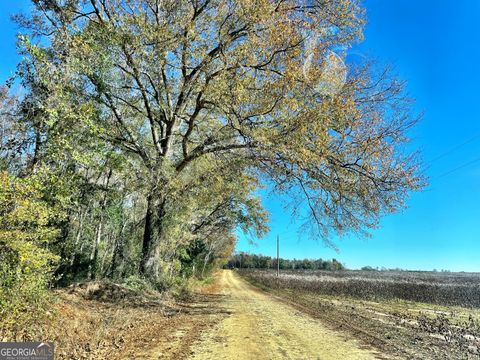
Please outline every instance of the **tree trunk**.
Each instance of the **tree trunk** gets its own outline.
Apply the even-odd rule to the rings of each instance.
[[[206,268],[208,262],[211,254],[210,250],[206,255],[204,259],[203,268],[202,267],[201,277],[204,278],[204,275]]]
[[[103,228],[104,214],[107,205],[108,197],[108,191],[105,192],[100,208],[100,217],[96,232],[95,242],[94,242],[89,261],[88,272],[88,276],[87,274],[88,279],[92,280],[95,278],[97,266],[98,258],[98,250],[102,235]],[[113,171],[110,168],[104,183],[105,190],[108,188]]]
[[[168,180],[159,175],[161,171],[162,164],[160,160],[154,168],[150,169],[152,177],[149,191],[147,195],[147,204],[145,216],[144,228],[141,253],[139,267],[139,274],[145,276],[150,276],[155,275],[153,270],[156,264],[155,253],[157,243],[161,240],[163,233],[163,224],[165,219],[166,199],[166,194],[165,192],[168,187]]]
[[[79,219],[79,227],[76,234],[74,245],[72,253],[70,260],[70,268],[71,266],[72,268],[75,263],[76,258],[77,254],[77,247],[80,242],[83,230],[84,221],[86,216],[87,211],[85,210],[86,211],[81,210],[80,212]]]
[[[123,255],[125,242],[124,235],[125,230],[127,222],[124,219],[118,238],[114,238],[114,245],[112,257],[107,273],[107,277],[114,278],[117,267],[124,261]]]
[[[101,218],[97,227],[95,239],[89,260],[88,273],[87,277],[89,280],[93,280],[95,278],[96,272],[98,253],[98,249],[101,238],[102,232],[103,223],[103,219]]]
[[[155,252],[155,242],[162,237],[163,228],[162,224],[165,214],[165,199],[160,195],[156,195],[152,192],[147,199],[147,208],[146,213],[141,256],[139,269],[140,275],[151,275],[151,268],[154,264],[150,261],[155,257],[154,250]]]
[[[147,208],[146,212],[144,230],[142,248],[140,263],[139,270],[140,274],[145,275],[147,271],[147,263],[152,243],[153,235],[153,215],[154,217],[153,210],[154,205],[153,202],[153,197],[151,193],[147,199]]]

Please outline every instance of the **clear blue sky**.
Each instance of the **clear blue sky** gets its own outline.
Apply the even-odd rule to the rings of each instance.
[[[251,246],[242,236],[236,249],[274,256],[276,235],[281,234],[281,256],[288,258],[330,258],[335,257],[352,269],[366,265],[430,270],[436,268],[462,271],[480,271],[480,160],[453,172],[456,168],[480,158],[480,73],[477,68],[480,51],[480,0],[365,0],[369,22],[366,28],[366,41],[355,51],[395,65],[402,78],[407,80],[409,93],[416,99],[416,110],[425,112],[424,119],[413,133],[415,146],[422,150],[426,164],[444,154],[448,154],[433,162],[425,174],[430,177],[430,186],[422,192],[414,194],[408,202],[409,208],[382,220],[380,229],[373,232],[373,237],[366,240],[351,236],[336,240],[340,253],[327,248],[320,242],[308,240],[297,233],[298,223],[293,223],[288,211],[283,210],[281,199],[264,195],[264,204],[271,212],[270,235]],[[0,83],[12,74],[19,59],[15,49],[15,27],[9,20],[9,14],[28,7],[28,0],[0,1]]]
[[[271,234],[252,246],[243,238],[239,241],[238,250],[274,255],[276,234],[281,234],[281,256],[288,258],[320,257],[329,258],[334,257],[351,268],[357,268],[365,265],[432,270],[448,269],[462,271],[480,271],[480,161],[439,178],[443,174],[480,157],[480,73],[477,68],[480,55],[480,0],[366,0],[365,5],[369,22],[366,28],[365,41],[357,50],[363,54],[395,65],[402,78],[408,80],[408,91],[416,100],[416,110],[426,112],[423,121],[412,134],[415,138],[413,144],[422,150],[425,164],[447,152],[451,153],[432,163],[426,174],[430,179],[430,186],[423,192],[414,194],[408,202],[409,208],[382,220],[380,229],[373,232],[373,237],[366,240],[350,236],[336,241],[340,253],[327,248],[320,242],[311,241],[297,234],[295,230],[298,224],[292,224],[288,211],[284,211],[279,200],[271,197],[264,197],[264,204],[271,212]],[[459,148],[454,148],[477,135],[476,139]]]

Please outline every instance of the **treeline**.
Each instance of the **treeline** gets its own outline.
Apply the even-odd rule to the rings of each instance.
[[[227,268],[233,269],[234,268],[259,269],[277,269],[277,259],[267,256],[246,253],[241,252],[232,255],[225,266]],[[335,259],[330,260],[316,259],[286,259],[280,258],[279,263],[280,269],[287,270],[287,269],[294,270],[296,269],[301,270],[344,270],[345,268],[342,264]]]

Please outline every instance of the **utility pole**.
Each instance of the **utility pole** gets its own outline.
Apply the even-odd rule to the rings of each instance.
[[[279,235],[277,235],[277,278],[279,275],[280,266],[279,261]]]

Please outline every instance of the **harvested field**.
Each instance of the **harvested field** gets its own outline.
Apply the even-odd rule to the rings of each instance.
[[[244,270],[239,273],[251,283],[278,297],[293,306],[319,319],[333,328],[349,332],[353,337],[361,339],[388,354],[402,358],[435,359],[480,359],[480,312],[477,308],[456,306],[448,304],[475,304],[470,296],[478,286],[477,274],[458,274],[399,272],[367,272],[353,271],[331,272],[287,271],[277,278],[274,271]],[[470,286],[474,287],[464,296],[460,290]],[[421,294],[422,287],[431,290],[425,294]],[[443,297],[435,298],[435,294],[443,294]],[[424,282],[419,284],[415,282],[415,274],[418,282]]]
[[[291,270],[283,271],[278,279],[273,271],[253,270],[248,270],[248,275],[267,286],[311,291],[319,294],[330,295],[339,295],[362,299],[373,300],[398,299],[436,304],[441,305],[480,308],[480,274],[474,273],[464,273],[397,271],[359,271],[345,270],[341,271],[301,270]]]

